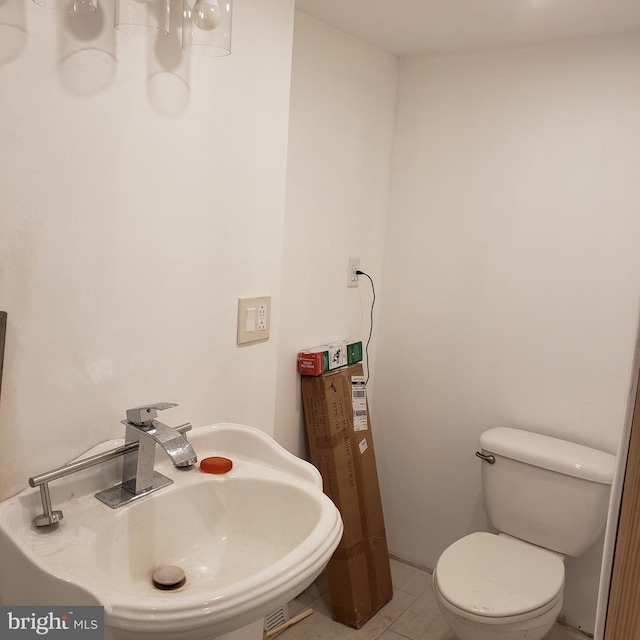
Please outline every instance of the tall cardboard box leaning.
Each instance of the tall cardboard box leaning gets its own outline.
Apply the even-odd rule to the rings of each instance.
[[[325,493],[333,500],[340,512],[344,523],[344,534],[327,567],[333,619],[358,629],[392,598],[393,592],[385,530],[362,366],[356,364],[315,377],[302,376],[302,392],[306,426],[312,463],[321,471]]]

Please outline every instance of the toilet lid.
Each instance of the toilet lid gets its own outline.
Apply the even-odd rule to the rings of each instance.
[[[496,618],[514,616],[538,609],[546,605],[558,595],[564,586],[564,564],[560,557],[552,552],[512,538],[479,532],[467,536],[457,541],[444,551],[437,563],[436,571],[438,587],[443,597],[458,608],[479,615]]]

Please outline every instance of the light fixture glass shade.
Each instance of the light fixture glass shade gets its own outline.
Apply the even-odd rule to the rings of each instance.
[[[208,56],[225,56],[231,53],[232,0],[183,0],[182,41],[182,49],[193,54]]]
[[[170,0],[115,0],[115,16],[114,25],[116,29],[130,35],[157,36],[166,36],[169,32]]]
[[[35,3],[44,7],[56,10],[64,11],[70,13],[89,13],[95,11],[97,8],[97,0],[34,0]]]

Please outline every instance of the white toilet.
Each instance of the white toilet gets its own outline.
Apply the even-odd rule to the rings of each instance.
[[[614,456],[588,447],[517,429],[496,428],[482,433],[480,440],[481,451],[475,454],[482,458],[482,482],[484,498],[490,521],[501,534],[481,532],[471,534],[455,542],[442,553],[433,574],[433,587],[442,615],[460,640],[541,640],[552,627],[562,607],[564,582],[564,555],[579,556],[592,545],[604,529],[615,462]]]

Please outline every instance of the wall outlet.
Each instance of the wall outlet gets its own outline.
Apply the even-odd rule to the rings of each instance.
[[[261,342],[268,339],[270,335],[271,296],[261,296],[263,297],[245,298],[238,298],[238,313],[237,344],[242,345],[254,342]]]
[[[360,257],[350,257],[348,265],[348,272],[347,287],[358,287],[358,276],[357,272],[360,266]]]

